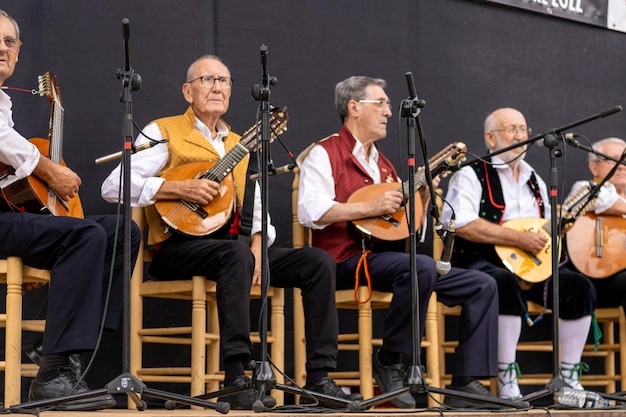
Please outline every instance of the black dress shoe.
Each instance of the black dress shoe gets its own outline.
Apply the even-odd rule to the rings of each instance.
[[[254,388],[250,388],[239,392],[217,398],[219,402],[227,402],[230,404],[230,408],[236,410],[251,410],[254,403],[258,398],[258,390]],[[233,383],[225,387],[226,388],[252,386],[252,380],[247,376],[243,375],[235,379]],[[268,395],[264,395],[261,400],[265,408],[272,408],[276,406],[276,400],[272,397]]]
[[[467,398],[446,395],[444,399],[444,405],[453,408],[474,408],[497,409],[503,408],[500,406],[486,401],[474,400]],[[449,385],[445,388],[455,391],[474,394],[489,398],[496,398],[486,387],[476,380],[474,380],[467,385],[459,387],[455,387]]]
[[[69,396],[73,394],[80,394],[88,392],[90,390],[86,383],[82,380],[77,386],[78,378],[69,368],[63,368],[59,370],[59,375],[52,380],[44,383],[39,383],[36,379],[31,382],[29,393],[29,401],[52,399]],[[71,400],[55,405],[54,409],[61,411],[92,411],[110,408],[116,405],[115,399],[110,394],[103,394],[98,396],[76,400]]]
[[[385,393],[403,388],[404,386],[405,369],[403,364],[401,363],[386,366],[380,363],[378,359],[378,350],[373,353],[373,371],[374,377],[379,387],[383,393]],[[400,408],[415,408],[416,404],[415,399],[411,393],[407,391],[393,398],[391,401],[394,405]]]
[[[311,386],[305,386],[304,389],[310,391],[319,393],[335,397],[339,399],[350,401],[359,401],[363,400],[363,396],[359,393],[347,394],[340,388],[336,384],[334,380],[328,377],[324,377],[315,384]],[[341,405],[326,401],[323,399],[305,395],[300,395],[300,404],[302,405],[319,403],[320,406],[330,408],[348,408]]]

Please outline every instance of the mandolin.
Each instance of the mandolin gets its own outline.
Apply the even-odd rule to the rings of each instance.
[[[525,281],[532,283],[542,282],[552,276],[552,262],[551,223],[549,219],[541,218],[518,218],[506,222],[501,225],[515,230],[539,233],[547,238],[547,243],[541,251],[534,254],[512,246],[495,245],[495,250],[505,267]],[[580,216],[584,214],[586,209],[591,203],[587,198],[590,191],[590,187],[586,185],[572,195],[567,198],[562,207],[561,227],[576,220]],[[560,259],[561,249],[560,240],[559,238],[558,256]]]
[[[585,275],[592,278],[606,278],[626,268],[626,218],[621,216],[586,214],[578,218],[570,230],[566,233],[568,255],[576,268]]]
[[[200,178],[212,180],[220,184],[219,194],[209,203],[202,205],[184,200],[158,200],[154,206],[162,221],[171,229],[190,236],[206,236],[218,230],[228,222],[234,210],[235,200],[234,182],[231,171],[249,152],[257,148],[257,135],[261,122],[260,120],[245,132],[239,142],[227,152],[225,156],[217,161],[198,162],[181,165],[168,170],[162,177],[171,181],[178,181],[191,178]],[[285,131],[288,118],[286,110],[275,108],[270,111],[271,140],[275,139],[277,135]]]
[[[6,203],[12,211],[24,211],[34,213],[81,218],[85,217],[78,193],[68,201],[64,201],[58,194],[43,181],[34,175],[25,178],[14,181],[2,188],[2,193]],[[63,141],[63,130],[64,110],[58,85],[55,78],[49,71],[38,77],[40,96],[46,95],[51,105],[48,138],[33,138],[29,141],[36,146],[43,157],[50,158],[52,162],[65,165],[62,157]],[[0,169],[1,176],[6,176],[15,172],[7,167]]]
[[[392,241],[404,239],[409,236],[405,207],[402,207],[392,215],[386,215],[356,220],[352,222],[361,233],[383,240]],[[445,176],[450,172],[450,168],[465,160],[466,145],[460,141],[446,147],[428,161],[430,170],[433,177],[440,175]],[[401,184],[396,182],[375,184],[363,187],[357,190],[349,197],[348,202],[360,202],[369,201],[389,190],[397,190],[403,193],[406,203],[409,190],[408,180]],[[415,183],[416,229],[420,226],[423,213],[421,199],[417,191],[426,184],[423,166],[415,175]]]

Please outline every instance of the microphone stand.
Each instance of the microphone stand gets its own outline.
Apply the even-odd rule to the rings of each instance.
[[[528,408],[529,404],[525,402],[506,400],[495,397],[489,397],[436,387],[428,387],[423,377],[422,368],[419,363],[420,338],[421,334],[419,323],[419,291],[416,262],[417,244],[415,229],[416,208],[415,185],[415,145],[416,131],[418,131],[423,153],[425,178],[431,194],[431,201],[435,200],[431,174],[427,160],[426,143],[421,124],[419,113],[426,104],[424,100],[420,100],[417,96],[412,73],[407,71],[406,76],[410,96],[401,103],[401,116],[407,119],[408,151],[408,211],[407,220],[409,235],[409,250],[411,285],[411,296],[412,312],[411,316],[412,340],[412,363],[405,375],[404,382],[406,386],[362,401],[354,401],[349,404],[349,411],[361,411],[390,400],[408,392],[412,394],[431,392],[485,402],[513,408]]]
[[[521,142],[490,153],[478,159],[482,159],[500,154],[512,149],[534,143],[542,139],[545,147],[549,150],[550,163],[549,184],[549,199],[551,206],[551,254],[553,287],[552,310],[552,356],[553,376],[543,389],[522,397],[521,401],[530,402],[552,394],[568,386],[559,374],[559,319],[560,293],[559,286],[560,282],[558,269],[559,253],[559,223],[557,218],[558,190],[558,177],[556,163],[556,158],[560,157],[562,153],[558,146],[559,141],[565,141],[564,132],[572,128],[616,113],[622,110],[622,106],[618,105],[604,111],[548,131],[543,132],[533,137]],[[457,169],[474,163],[477,159],[456,165]]]
[[[268,51],[266,45],[261,45],[260,51],[262,66],[262,83],[253,87],[252,96],[256,101],[260,101],[261,115],[261,133],[260,156],[261,222],[261,303],[262,307],[260,320],[261,360],[256,366],[254,380],[259,395],[252,407],[253,411],[258,412],[265,410],[262,400],[266,390],[270,390],[276,387],[276,380],[267,357],[268,348],[267,337],[267,296],[270,280],[267,236],[268,224],[269,200],[268,179],[270,160],[270,124],[269,120],[270,106],[269,98],[271,94],[270,85],[276,84],[277,79],[268,75],[267,68],[267,61]]]
[[[105,388],[97,389],[78,394],[72,394],[67,396],[30,402],[11,406],[8,411],[23,413],[27,410],[43,408],[72,401],[96,397],[105,394],[127,394],[140,412],[147,408],[147,403],[138,396],[141,394],[160,399],[213,409],[223,414],[230,412],[230,404],[223,402],[214,403],[191,397],[149,388],[138,378],[129,372],[130,364],[129,342],[130,338],[130,281],[132,274],[131,227],[130,180],[131,154],[133,153],[132,92],[141,89],[141,78],[130,65],[129,54],[129,21],[126,17],[122,21],[125,50],[125,68],[116,70],[116,77],[122,80],[123,89],[119,100],[124,103],[125,107],[122,130],[124,138],[124,147],[122,153],[123,187],[123,249],[124,254],[123,265],[123,322],[122,373],[108,383]]]

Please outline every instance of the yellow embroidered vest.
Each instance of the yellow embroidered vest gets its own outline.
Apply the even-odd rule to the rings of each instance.
[[[210,142],[194,127],[195,117],[192,109],[190,106],[187,111],[182,115],[163,118],[155,120],[164,138],[168,139],[169,160],[158,175],[162,175],[170,169],[187,163],[219,160],[220,156]],[[149,231],[148,244],[156,244],[162,242],[171,236],[172,232],[166,233],[166,226],[153,206],[148,206],[145,210]],[[238,210],[242,205],[244,197],[249,156],[247,154],[235,167],[232,172],[234,178],[235,192],[237,200],[236,205]],[[226,153],[239,142],[242,137],[230,131],[230,126],[227,125],[229,129],[229,135],[224,139]]]

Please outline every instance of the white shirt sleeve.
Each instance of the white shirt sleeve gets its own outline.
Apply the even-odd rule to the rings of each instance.
[[[606,182],[601,188],[598,194],[595,202],[588,207],[588,211],[592,211],[598,214],[602,214],[614,205],[620,198],[616,188],[612,183]],[[577,181],[572,187],[570,194],[570,196],[574,194],[584,186],[589,184],[589,181]]]
[[[131,205],[134,207],[143,207],[151,205],[155,203],[154,197],[165,180],[157,176],[168,161],[168,149],[166,144],[158,144],[153,147],[136,153],[131,156]],[[122,192],[121,188],[122,180],[122,176],[121,163],[112,171],[102,184],[101,189],[101,194],[105,201],[114,203],[122,200]],[[155,140],[163,140],[161,132],[157,125],[154,122],[147,125],[143,130],[146,136],[139,134],[135,144],[140,145],[149,141],[146,135]]]
[[[318,145],[313,147],[302,163],[299,182],[298,205],[297,209],[298,219],[305,227],[316,229],[323,229],[327,225],[317,225],[316,222],[334,205],[338,203],[335,200],[335,185],[329,157],[325,149]]]
[[[15,175],[12,175],[4,181],[5,184],[14,180],[28,177],[34,170],[39,162],[40,153],[37,148],[13,128],[14,124],[12,119],[11,102],[10,97],[3,92],[0,92],[0,162],[1,162],[15,169]]]
[[[448,227],[453,212],[457,228],[463,227],[479,218],[480,201],[482,194],[482,188],[479,180],[475,173],[471,167],[464,167],[452,176],[449,182],[447,193],[442,212],[442,223]]]

